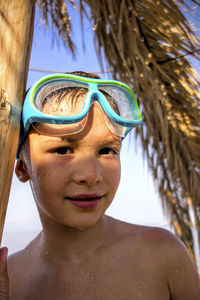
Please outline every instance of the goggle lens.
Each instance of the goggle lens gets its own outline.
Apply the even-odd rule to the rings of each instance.
[[[84,128],[87,122],[88,114],[85,118],[78,122],[70,124],[58,124],[40,123],[33,123],[32,126],[35,130],[41,134],[49,136],[65,136],[77,133],[82,131]]]
[[[106,85],[98,85],[100,91],[105,93],[106,96],[106,94],[114,101],[117,108],[117,111],[115,111],[119,116],[127,120],[139,120],[139,118],[136,107],[135,106],[132,98],[128,93],[126,90],[121,87],[114,87]]]
[[[41,85],[36,92],[33,100],[36,107],[39,111],[49,115],[60,116],[73,116],[81,113],[84,105],[84,97],[88,90],[87,85],[77,83],[63,80],[64,81],[56,81],[48,82],[48,84]],[[75,97],[74,98],[75,92],[78,90]]]
[[[33,127],[39,132],[50,135],[64,135],[79,132],[84,128],[87,120],[87,115],[91,106],[94,102],[98,103],[104,113],[105,120],[108,126],[113,133],[120,136],[125,136],[127,127],[131,128],[139,125],[141,121],[141,117],[134,94],[130,90],[129,88],[122,84],[118,84],[113,81],[108,83],[100,80],[87,81],[75,78],[62,77],[56,78],[55,77],[44,81],[39,84],[31,91],[30,102],[34,108],[42,114],[41,117],[36,117]]]

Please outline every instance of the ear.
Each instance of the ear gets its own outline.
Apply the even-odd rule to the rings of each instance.
[[[17,160],[15,168],[15,173],[18,178],[21,182],[27,182],[30,178],[29,176],[27,167],[22,157],[19,157]]]

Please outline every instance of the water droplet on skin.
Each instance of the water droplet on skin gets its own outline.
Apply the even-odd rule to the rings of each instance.
[[[94,280],[95,278],[95,276],[91,276],[91,279]]]

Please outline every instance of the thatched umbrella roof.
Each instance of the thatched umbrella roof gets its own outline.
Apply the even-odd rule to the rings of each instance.
[[[131,85],[137,94],[144,118],[144,125],[137,129],[137,134],[142,143],[144,154],[148,159],[149,166],[156,181],[165,211],[169,213],[171,222],[177,233],[186,244],[189,250],[193,251],[193,241],[191,229],[191,223],[189,208],[194,210],[200,239],[200,112],[200,101],[199,80],[191,63],[191,57],[200,62],[200,43],[182,9],[194,6],[200,7],[200,1],[168,0],[163,1],[155,0],[103,0],[99,1],[87,0],[79,0],[80,14],[81,19],[90,7],[90,18],[95,34],[96,48],[99,54],[100,62],[102,50],[105,55],[108,66],[112,73],[113,78],[121,80]],[[70,2],[75,5],[74,1],[50,0],[38,0],[46,23],[51,15],[52,21],[64,42],[74,55],[75,49],[70,35],[71,29],[70,17],[67,11],[67,6]]]

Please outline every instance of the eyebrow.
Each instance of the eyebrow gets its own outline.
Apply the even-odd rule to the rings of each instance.
[[[66,138],[64,139],[60,137],[56,137],[56,140],[55,138],[54,140],[55,137],[50,137],[50,138],[44,141],[43,143],[45,144],[52,143],[56,143],[61,142],[68,141]]]
[[[100,143],[103,147],[104,145],[106,146],[110,146],[114,145],[121,148],[122,143],[121,140],[122,139],[119,139],[116,135],[116,138],[110,137],[108,137],[101,141]]]
[[[43,144],[53,143],[66,142],[76,144],[81,140],[79,138],[73,137],[69,136],[71,137],[51,137],[43,142],[45,143]],[[121,146],[121,139],[117,136],[113,136],[115,137],[108,137],[101,141],[102,146],[104,144],[105,144],[109,145],[114,143],[115,144],[119,146]],[[54,139],[55,138],[57,139]]]
[[[64,137],[49,137],[49,139],[45,140],[43,143],[46,145],[51,144],[55,144],[62,143],[64,146],[64,143],[68,143],[70,144],[77,145],[77,144],[79,140],[79,139],[68,137],[70,138]]]

